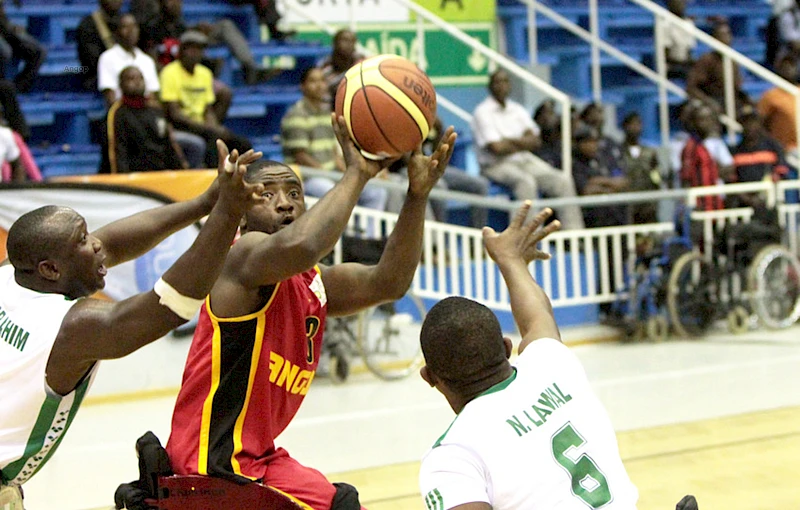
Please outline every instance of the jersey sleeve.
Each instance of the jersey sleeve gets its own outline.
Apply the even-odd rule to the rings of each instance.
[[[431,450],[423,459],[420,469],[420,489],[426,510],[447,510],[465,504],[475,502],[484,502],[491,505],[489,494],[489,482],[483,463],[467,450],[456,445],[441,445]]]
[[[556,363],[569,366],[577,362],[577,358],[569,348],[561,342],[555,339],[545,337],[533,341],[525,348],[523,352],[517,359],[514,365],[519,368],[529,364],[534,364],[546,358],[548,364],[552,365]]]

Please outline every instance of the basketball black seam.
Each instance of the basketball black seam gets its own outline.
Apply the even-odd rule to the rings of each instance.
[[[378,121],[371,106],[368,95],[365,89],[363,74],[363,65],[359,69],[359,73],[361,80],[361,90],[364,91],[364,98],[367,106],[374,121],[385,141],[398,153],[402,153],[392,142]],[[403,106],[390,95],[385,94],[401,106],[402,109],[408,113]],[[380,67],[378,67],[378,71],[380,74]]]

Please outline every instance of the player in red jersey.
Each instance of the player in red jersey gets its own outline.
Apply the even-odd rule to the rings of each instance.
[[[172,421],[172,431],[167,447],[174,473],[217,476],[245,483],[255,479],[284,493],[303,508],[318,510],[360,508],[356,491],[345,484],[334,486],[318,471],[301,465],[273,443],[294,417],[314,377],[319,360],[326,315],[339,316],[402,297],[407,292],[420,259],[426,203],[431,190],[448,165],[456,136],[450,127],[432,156],[427,157],[417,150],[409,163],[409,185],[405,203],[378,265],[372,266],[350,263],[327,267],[317,264],[335,246],[366,183],[388,163],[365,160],[349,139],[343,118],[331,118],[347,166],[341,180],[306,214],[302,184],[292,169],[275,162],[259,162],[249,165],[247,181],[263,183],[266,202],[250,210],[243,220],[242,236],[231,248],[224,267],[203,308],[190,351]]]

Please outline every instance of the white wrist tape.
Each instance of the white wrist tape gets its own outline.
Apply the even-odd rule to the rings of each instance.
[[[154,286],[154,291],[160,298],[159,303],[168,308],[174,313],[185,320],[192,319],[206,299],[197,299],[182,295],[174,288],[169,284],[160,278]]]
[[[225,157],[225,163],[224,168],[225,172],[231,174],[235,172],[238,168],[239,165],[238,161],[238,157],[236,162],[231,162],[229,157]]]

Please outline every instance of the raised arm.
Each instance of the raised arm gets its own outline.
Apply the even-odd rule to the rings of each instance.
[[[219,196],[206,222],[192,246],[166,271],[155,290],[151,290],[116,303],[87,298],[75,304],[63,321],[47,365],[47,382],[54,391],[64,395],[73,389],[97,360],[122,357],[161,337],[194,315],[218,276],[243,214],[252,203],[259,201],[263,186],[244,184],[245,165],[230,164],[226,170],[227,147],[219,140],[216,145],[220,154]],[[177,215],[168,206],[161,209],[171,218]],[[235,150],[231,157],[236,161],[237,155]]]
[[[229,177],[221,175],[204,193],[193,199],[148,210],[126,218],[121,219],[98,229],[92,234],[102,241],[107,254],[106,267],[111,267],[139,257],[153,248],[169,236],[208,215],[217,200],[219,192],[220,179]],[[261,157],[261,153],[255,153],[251,150],[239,157],[240,164],[245,165]]]
[[[333,316],[352,314],[364,308],[383,302],[400,298],[408,291],[421,256],[426,204],[430,192],[448,165],[456,139],[452,125],[442,137],[436,150],[430,157],[425,157],[419,149],[413,154],[408,166],[409,188],[399,217],[378,264],[373,266],[351,263],[322,268],[322,274],[328,299],[328,314]]]
[[[276,283],[294,275],[312,268],[320,259],[331,251],[344,230],[360,194],[368,180],[376,175],[386,163],[364,160],[347,134],[347,129],[342,117],[336,118],[332,113],[332,121],[338,141],[344,149],[347,166],[341,180],[312,207],[289,225],[273,234],[265,234],[261,232],[249,232],[236,243],[224,272],[223,278],[235,280],[239,285],[252,289]],[[284,192],[279,190],[270,199],[292,201],[293,197],[283,197]],[[289,205],[274,204],[277,209],[285,209],[289,215]]]
[[[518,350],[520,354],[534,340],[544,338],[561,339],[549,298],[535,281],[528,268],[530,261],[550,259],[550,254],[539,251],[536,245],[548,235],[560,228],[560,222],[554,221],[540,229],[544,222],[553,214],[549,207],[538,213],[533,220],[525,224],[531,205],[531,201],[526,201],[517,213],[507,229],[499,234],[489,227],[484,227],[483,234],[485,246],[489,255],[497,264],[509,290],[513,315],[520,332],[522,339]]]

